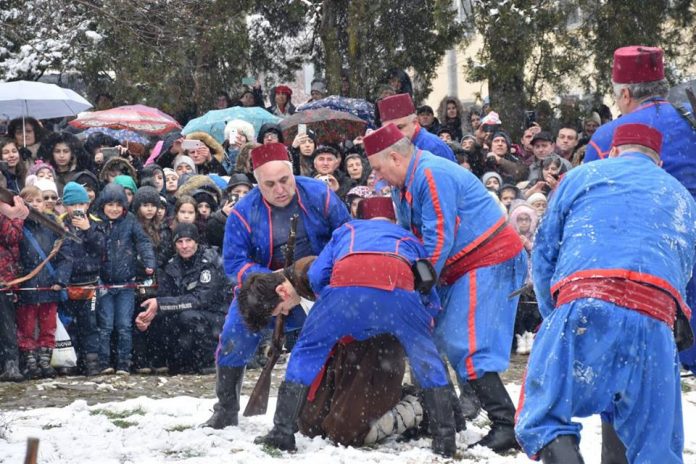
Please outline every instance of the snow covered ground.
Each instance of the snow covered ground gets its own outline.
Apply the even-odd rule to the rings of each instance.
[[[88,406],[85,401],[77,401],[63,408],[47,408],[24,411],[3,411],[0,415],[0,463],[20,463],[24,457],[27,436],[40,437],[39,463],[98,463],[102,464],[195,463],[257,463],[291,459],[293,463],[361,463],[404,463],[408,464],[452,461],[434,456],[429,449],[431,441],[427,439],[406,443],[389,442],[374,448],[354,448],[336,447],[321,439],[310,439],[297,434],[298,451],[292,454],[263,449],[253,443],[254,437],[267,431],[271,426],[275,401],[272,397],[267,416],[240,419],[240,426],[218,431],[197,426],[209,417],[214,400],[180,396],[167,399],[152,399],[144,397],[123,401]],[[531,462],[522,453],[500,456],[480,447],[466,449],[466,444],[475,442],[485,431],[487,419],[482,414],[457,438],[464,462],[500,464]],[[686,438],[685,463],[696,464],[696,381],[689,379],[685,382],[684,411]],[[598,418],[583,420],[582,451],[587,463],[600,463],[600,430]],[[514,400],[519,395],[519,386],[511,385],[509,389]]]

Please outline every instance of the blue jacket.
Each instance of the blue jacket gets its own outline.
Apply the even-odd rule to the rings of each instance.
[[[106,238],[100,225],[102,221],[96,216],[89,214],[90,228],[85,231],[78,229],[71,224],[67,213],[60,218],[67,229],[82,239],[82,243],[77,243],[71,240],[66,240],[63,245],[74,262],[79,264],[72,267],[72,271],[69,282],[77,284],[90,283],[96,282],[99,276],[102,256],[106,243]]]
[[[584,163],[600,159],[606,158],[611,148],[614,131],[619,125],[631,123],[642,123],[653,127],[660,131],[663,136],[662,157],[664,170],[675,177],[688,189],[692,196],[696,198],[696,131],[678,111],[667,101],[661,98],[653,98],[648,100],[632,112],[599,127],[592,137],[586,151]]]
[[[426,151],[415,150],[409,164],[404,188],[396,194],[397,212],[400,224],[423,240],[424,246],[439,275],[445,266],[452,263],[469,252],[504,225],[506,221],[504,214],[478,178],[464,168],[453,164]]]
[[[25,219],[24,224],[23,237],[20,243],[20,261],[24,275],[35,269],[43,260],[39,253],[27,237],[26,230],[30,231],[36,241],[46,257],[50,252],[54,244],[60,237],[54,232],[29,219]],[[72,267],[72,261],[68,251],[69,245],[66,240],[58,253],[50,262],[55,273],[50,273],[48,264],[33,278],[23,283],[21,287],[50,287],[56,284],[66,287],[69,281]],[[61,301],[61,292],[47,291],[27,291],[19,292],[19,304],[35,304]]]
[[[249,273],[269,272],[273,257],[271,207],[263,198],[257,186],[239,201],[232,210],[227,220],[223,245],[223,261],[226,274],[232,278],[235,284],[240,284]],[[345,205],[330,189],[326,183],[301,176],[296,176],[296,193],[302,214],[302,220],[314,254],[319,254],[330,238],[333,231],[344,223],[350,221],[350,216]],[[295,256],[299,259],[303,256]]]
[[[696,250],[696,204],[690,194],[676,179],[660,168],[645,155],[638,153],[624,153],[619,157],[575,168],[566,174],[552,195],[545,215],[538,229],[532,254],[532,273],[535,291],[542,316],[546,317],[555,308],[553,292],[574,277],[602,276],[624,278],[650,284],[669,292],[682,306],[686,285],[690,277]]]
[[[423,150],[456,163],[456,159],[454,154],[450,147],[442,140],[438,137],[422,127],[418,126],[411,142],[417,147]]]
[[[318,295],[329,284],[334,264],[346,255],[354,253],[370,253],[381,252],[401,256],[412,265],[418,258],[428,258],[428,254],[418,238],[398,225],[385,220],[353,220],[336,229],[333,233],[331,239],[317,258],[312,264],[308,272],[309,281],[313,291]],[[432,309],[438,310],[440,303],[434,288],[428,297]]]
[[[136,267],[138,256],[142,261],[145,268],[156,269],[157,264],[151,240],[132,213],[127,212],[127,201],[122,187],[114,183],[110,183],[102,190],[95,207],[98,217],[103,221],[98,225],[106,237],[106,243],[102,253],[101,270],[100,274],[102,281],[108,284],[121,284],[133,281],[136,275]],[[110,202],[119,202],[124,208],[125,213],[119,218],[112,221],[104,214],[104,205]]]

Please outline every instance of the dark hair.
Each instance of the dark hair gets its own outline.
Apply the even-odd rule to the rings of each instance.
[[[284,282],[286,277],[281,273],[257,273],[251,275],[245,280],[240,289],[237,296],[239,310],[246,325],[253,332],[257,332],[267,326],[271,317],[273,311],[281,301],[281,297],[275,292],[276,287]]]
[[[336,158],[341,159],[341,155],[339,151],[335,148],[327,145],[321,145],[317,147],[312,155],[313,159],[320,154],[331,154],[336,157]]]
[[[27,176],[28,171],[25,163],[20,152],[19,156],[19,160],[15,170],[16,171],[14,175],[16,178],[20,186],[24,186],[24,181]],[[19,145],[14,139],[0,138],[0,154],[4,147],[10,144],[14,144],[18,151],[22,148]],[[9,169],[9,165],[5,167]]]
[[[76,171],[91,170],[92,164],[90,156],[88,155],[79,139],[74,135],[67,132],[61,132],[59,133],[51,133],[45,138],[40,147],[37,154],[38,158],[42,159],[52,165],[58,175],[59,169],[55,162],[53,154],[54,149],[57,144],[62,143],[66,144],[69,148],[71,152],[71,170]]]
[[[7,135],[11,138],[16,139],[17,132],[22,133],[23,128],[22,123],[23,119],[25,125],[29,124],[33,127],[35,136],[35,143],[41,142],[46,134],[46,131],[38,120],[32,117],[26,117],[24,118],[17,118],[10,121],[7,131]]]
[[[87,152],[87,153],[93,157],[97,150],[102,147],[116,147],[121,143],[116,139],[104,133],[100,132],[96,132],[91,134],[90,134],[84,143],[84,148]]]
[[[542,169],[545,169],[551,166],[557,166],[562,169],[563,165],[560,156],[556,155],[557,154],[553,154],[545,158],[542,162]]]

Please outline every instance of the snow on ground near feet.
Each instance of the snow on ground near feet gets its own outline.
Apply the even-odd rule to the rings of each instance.
[[[431,454],[429,438],[407,443],[398,443],[393,440],[374,448],[353,448],[337,447],[320,438],[312,439],[296,434],[298,450],[295,454],[263,449],[253,443],[253,438],[270,430],[276,398],[271,398],[268,414],[252,418],[240,417],[240,426],[218,431],[199,427],[210,415],[215,400],[181,396],[167,399],[152,399],[145,397],[90,406],[83,400],[62,408],[45,408],[26,411],[5,411],[0,414],[0,462],[17,463],[23,461],[27,436],[40,437],[39,463],[80,463],[97,462],[101,464],[195,463],[242,463],[249,464],[284,460],[296,463],[361,463],[414,463],[453,462]],[[500,464],[530,462],[521,452],[501,456],[481,447],[466,449],[467,445],[478,440],[486,432],[487,420],[483,414],[468,424],[468,430],[459,434],[458,443],[464,462]],[[684,458],[686,463],[696,464],[696,381],[689,379],[685,382],[684,405],[686,447]],[[586,463],[600,462],[600,429],[598,417],[583,420],[582,450]],[[519,396],[519,386],[511,385],[509,390],[513,400]],[[243,397],[243,409],[248,397]]]

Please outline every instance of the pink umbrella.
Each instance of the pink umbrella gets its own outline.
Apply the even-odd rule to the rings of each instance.
[[[174,130],[180,130],[181,126],[174,118],[163,112],[157,109],[143,105],[127,105],[106,110],[82,113],[74,120],[69,123],[71,126],[82,129],[87,129],[93,127],[99,127],[115,129],[126,129],[153,135],[161,135]]]

